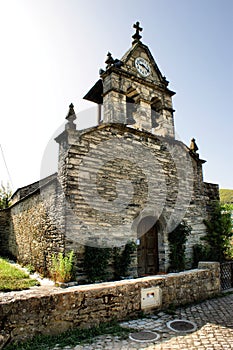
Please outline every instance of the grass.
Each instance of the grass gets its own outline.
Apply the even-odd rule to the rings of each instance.
[[[30,278],[28,274],[12,265],[6,259],[0,258],[0,292],[18,291],[30,288],[31,287],[37,285],[39,285],[39,282]]]
[[[233,189],[221,189],[219,190],[220,194],[220,199],[221,203],[233,203]]]
[[[48,350],[54,348],[58,343],[61,348],[67,346],[75,346],[79,344],[90,343],[94,340],[92,339],[97,336],[110,334],[114,336],[118,336],[123,339],[127,338],[129,333],[134,330],[121,327],[116,320],[108,323],[103,323],[98,326],[92,328],[86,329],[76,329],[70,330],[57,336],[38,336],[29,341],[21,343],[14,343],[5,347],[5,350]]]

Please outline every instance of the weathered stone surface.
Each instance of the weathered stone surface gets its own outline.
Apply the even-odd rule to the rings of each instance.
[[[203,183],[201,163],[192,157],[185,145],[178,141],[156,136],[151,134],[129,128],[123,125],[111,124],[96,127],[82,133],[75,130],[66,130],[58,139],[60,146],[58,181],[54,179],[13,205],[9,210],[0,211],[0,236],[2,252],[7,251],[21,262],[25,264],[30,263],[34,265],[39,272],[46,273],[51,263],[51,257],[53,253],[73,249],[76,254],[77,279],[85,279],[85,273],[82,268],[84,248],[85,244],[105,246],[123,246],[130,240],[137,241],[137,227],[141,219],[149,215],[155,216],[158,236],[159,271],[167,271],[169,264],[168,224],[172,217],[177,223],[184,217],[192,228],[192,233],[188,238],[186,245],[186,256],[191,265],[192,248],[207,231],[202,220],[208,218],[207,204],[212,200],[217,197],[218,187]],[[129,273],[133,276],[137,276],[137,259],[134,255]],[[118,210],[114,203],[120,198],[123,203],[122,210]],[[184,175],[187,157],[190,166],[188,174]],[[192,187],[185,191],[187,182]],[[211,193],[210,199],[207,193]]]
[[[2,239],[1,253],[16,257],[19,262],[23,264],[30,264],[34,266],[36,270],[46,275],[51,264],[51,256],[56,252],[64,252],[64,218],[62,215],[63,211],[62,194],[59,189],[56,179],[45,186],[42,185],[36,192],[14,204],[8,210],[0,211],[0,220],[2,224],[0,227],[0,239]]]
[[[3,331],[1,331],[0,334],[0,349],[3,349],[10,339],[10,335],[6,333]]]
[[[220,288],[219,277],[219,268],[218,264],[208,263],[208,268],[204,269],[198,269],[176,274],[171,274],[154,277],[146,277],[133,280],[127,280],[115,282],[72,287],[65,289],[60,289],[53,287],[34,287],[29,290],[20,292],[1,293],[0,310],[0,327],[6,334],[10,334],[11,340],[24,340],[38,334],[59,334],[64,331],[76,327],[89,327],[112,319],[123,320],[130,316],[136,316],[141,310],[141,289],[155,287],[159,286],[162,291],[161,301],[161,305],[156,307],[155,310],[167,308],[170,304],[179,305],[196,301],[212,296],[219,292]],[[153,311],[155,308],[147,309],[147,312]]]
[[[192,228],[192,233],[188,238],[186,249],[187,260],[191,262],[193,245],[199,243],[206,230],[203,220],[208,218],[206,185],[203,183],[202,162],[191,156],[188,149],[182,142],[131,129],[121,124],[105,124],[80,133],[72,130],[56,140],[60,143],[60,164],[58,176],[68,202],[66,209],[66,234],[70,241],[86,244],[108,245],[113,246],[123,245],[129,240],[137,241],[137,226],[143,217],[150,215],[157,217],[159,271],[166,271],[169,265],[168,222],[181,220],[185,218]],[[114,209],[114,201],[120,197],[125,205],[121,211]],[[131,266],[132,275],[137,275],[137,261],[133,261],[136,265]],[[82,256],[77,252],[77,256]]]

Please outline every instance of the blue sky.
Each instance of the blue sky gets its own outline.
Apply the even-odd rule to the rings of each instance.
[[[95,119],[82,112],[94,105],[81,99],[99,77],[98,72],[101,67],[105,67],[104,63],[108,50],[117,58],[121,58],[131,45],[132,26],[138,19],[143,27],[142,40],[150,49],[160,69],[170,82],[169,88],[177,92],[172,101],[175,111],[175,126],[180,139],[189,145],[191,137],[195,137],[199,148],[200,156],[208,161],[204,166],[204,177],[207,182],[219,183],[221,188],[233,188],[232,141],[233,119],[232,103],[233,97],[233,0],[146,0],[142,1],[120,0],[113,2],[102,0],[95,1],[69,0],[9,0],[0,2],[0,39],[1,45],[0,68],[0,112],[1,118],[0,141],[15,189],[40,179],[42,159],[47,145],[62,124],[67,113],[69,104],[73,102],[78,118],[78,129],[95,123]],[[5,182],[9,179],[0,153],[0,180]],[[51,162],[47,167],[48,174],[54,170]],[[93,116],[93,109],[89,114]]]

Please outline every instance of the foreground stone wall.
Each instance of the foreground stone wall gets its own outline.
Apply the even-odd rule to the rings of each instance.
[[[97,325],[102,322],[106,322],[114,319],[123,320],[128,317],[137,316],[141,310],[149,312],[166,308],[171,304],[178,305],[194,302],[216,295],[220,290],[219,263],[207,263],[199,263],[199,269],[192,270],[179,273],[160,276],[154,276],[114,282],[73,287],[64,290],[56,288],[47,288],[37,287],[27,291],[19,292],[13,292],[1,295],[0,308],[0,325],[1,333],[5,340],[15,341],[16,340],[25,340],[39,334],[57,334],[76,327],[86,328]],[[148,295],[149,300],[156,299],[150,307],[144,309],[143,302],[143,295]],[[157,291],[151,294],[151,289]]]

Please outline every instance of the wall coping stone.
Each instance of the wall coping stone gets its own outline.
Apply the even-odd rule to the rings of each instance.
[[[182,276],[190,276],[196,273],[200,273],[211,269],[215,269],[219,267],[219,263],[215,262],[200,262],[198,266],[202,267],[201,268],[183,271],[176,273],[170,273],[165,275],[161,275],[149,276],[138,278],[132,279],[128,279],[117,281],[88,284],[69,287],[65,289],[53,286],[36,286],[24,291],[14,291],[6,293],[0,293],[0,305],[6,303],[15,302],[13,301],[38,297],[42,297],[46,296],[64,294],[83,292],[106,290],[110,288],[119,287],[133,284],[142,286],[147,283],[160,282],[158,281],[164,282],[170,279],[178,279]],[[158,285],[158,283],[155,284]]]
[[[36,335],[56,335],[74,328],[85,328],[95,326],[103,322],[108,322],[113,319],[121,321],[125,320],[126,318],[138,316],[142,309],[149,313],[155,310],[159,310],[167,308],[172,303],[177,306],[187,303],[194,302],[213,296],[219,293],[220,289],[220,283],[218,263],[204,263],[198,265],[206,268],[185,271],[164,275],[149,276],[135,279],[76,286],[70,287],[66,289],[50,286],[33,287],[29,290],[16,292],[0,293],[0,323],[1,333],[4,336],[3,343],[17,341],[23,341],[31,338]],[[142,304],[142,295],[146,295],[152,290],[156,291],[156,297],[147,309]]]

